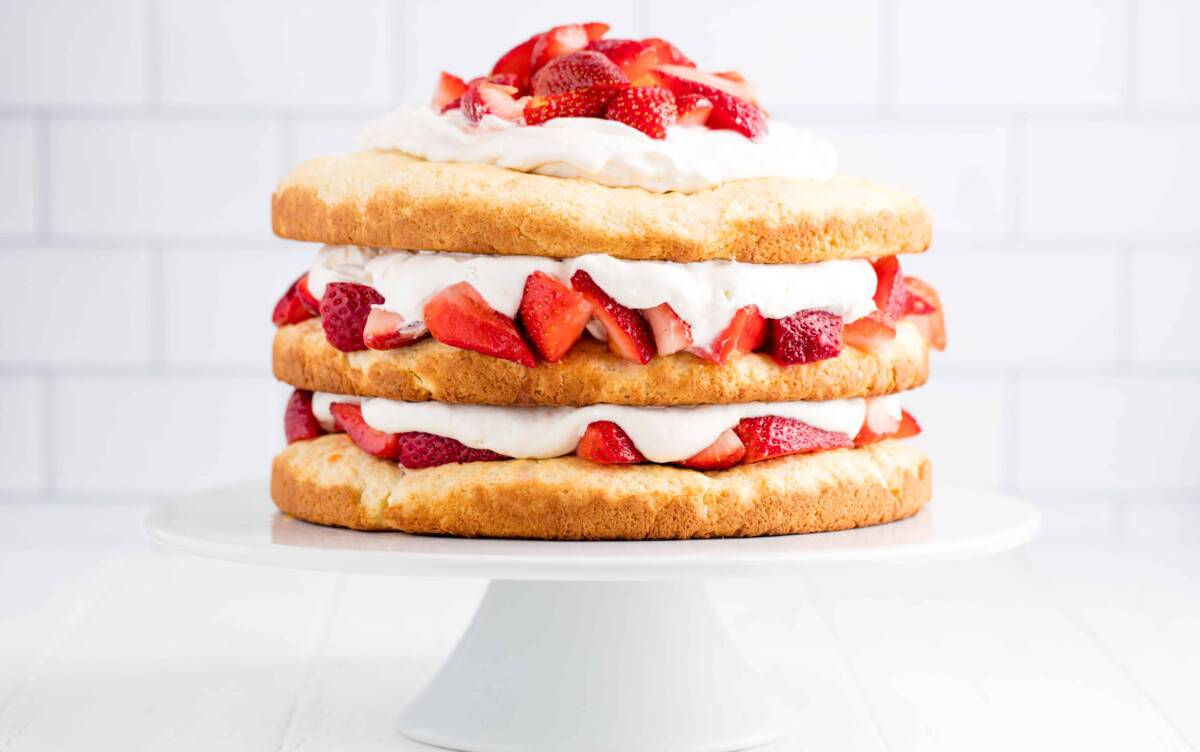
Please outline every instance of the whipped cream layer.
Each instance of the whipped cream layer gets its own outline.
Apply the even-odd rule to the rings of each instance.
[[[360,147],[373,150],[399,150],[431,161],[489,164],[510,169],[563,178],[582,178],[613,187],[640,187],[653,192],[696,192],[733,180],[767,177],[826,180],[837,170],[837,155],[832,145],[809,132],[772,120],[767,135],[753,141],[736,132],[696,126],[672,126],[661,141],[621,123],[597,118],[558,118],[536,126],[522,126],[487,114],[479,124],[470,124],[459,109],[440,114],[427,107],[403,107],[370,124],[359,136]]]
[[[590,422],[611,421],[620,426],[648,461],[662,463],[683,461],[709,446],[724,432],[748,417],[779,416],[798,420],[820,429],[841,433],[852,439],[861,429],[866,415],[866,401],[862,398],[822,401],[762,402],[674,407],[638,407],[602,404],[583,407],[529,407],[452,404],[436,402],[405,402],[379,398],[362,398],[317,392],[313,394],[312,413],[327,431],[335,428],[329,406],[337,401],[361,405],[363,418],[370,427],[387,433],[424,432],[452,438],[471,448],[486,449],[514,458],[548,458],[572,454]],[[878,398],[897,421],[901,418],[900,394]]]
[[[426,302],[441,290],[459,282],[469,282],[492,308],[510,317],[517,315],[527,276],[538,270],[567,283],[576,270],[585,270],[605,292],[626,307],[645,310],[667,302],[681,319],[690,325],[695,347],[706,348],[724,330],[737,310],[753,303],[766,318],[783,318],[798,311],[817,309],[840,315],[847,323],[873,312],[877,276],[869,261],[862,259],[834,260],[803,264],[749,264],[730,261],[682,262],[624,260],[597,253],[562,260],[538,257],[395,251],[345,246],[325,246],[308,272],[308,288],[319,300],[329,282],[351,282],[370,286],[386,299],[380,307],[413,322],[421,320]]]

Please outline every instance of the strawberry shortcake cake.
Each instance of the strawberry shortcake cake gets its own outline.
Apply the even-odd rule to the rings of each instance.
[[[302,520],[359,529],[447,535],[561,539],[658,539],[770,535],[837,530],[898,520],[913,514],[930,498],[930,461],[907,440],[921,430],[904,407],[904,393],[927,380],[929,350],[944,347],[943,314],[934,288],[901,270],[900,255],[926,251],[932,231],[925,207],[902,190],[836,174],[836,155],[826,141],[766,115],[753,86],[736,72],[706,72],[667,40],[610,38],[602,22],[557,26],[514,47],[478,78],[441,74],[431,106],[399,108],[363,131],[361,152],[303,163],[277,187],[272,206],[274,232],[284,238],[325,244],[275,306],[274,372],[294,389],[283,417],[288,445],[273,461],[272,496],[281,510]]]

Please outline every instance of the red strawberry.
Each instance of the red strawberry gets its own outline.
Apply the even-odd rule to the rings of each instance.
[[[313,316],[319,315],[319,310],[320,302],[310,291],[308,285],[308,276],[306,272],[296,282],[296,293],[298,298],[305,309]]]
[[[363,330],[371,311],[371,306],[384,303],[384,298],[373,289],[364,285],[349,283],[331,283],[326,286],[325,293],[320,305],[323,326],[327,339],[335,348],[344,352],[351,352],[366,349],[363,337]]]
[[[424,336],[428,331],[423,321],[407,322],[398,314],[375,307],[370,313],[364,326],[363,341],[367,348],[378,350],[386,350],[395,349],[408,345]]]
[[[922,429],[913,416],[903,409],[900,424],[896,431],[891,438],[908,438],[920,434]]]
[[[618,303],[600,288],[586,271],[577,270],[571,280],[573,288],[582,294],[594,306],[593,315],[605,326],[608,346],[611,352],[626,359],[643,364],[649,362],[655,351],[653,336],[647,323],[637,312]]]
[[[424,309],[424,319],[430,333],[442,343],[519,363],[532,368],[535,364],[533,354],[517,329],[512,319],[492,309],[469,283],[461,282],[443,290],[427,302]]]
[[[651,85],[658,83],[650,73],[659,63],[658,51],[652,46],[641,41],[624,39],[601,39],[589,43],[588,49],[602,54],[614,63],[634,85]]]
[[[708,118],[706,124],[708,128],[733,130],[753,140],[767,133],[766,117],[762,110],[744,99],[722,92],[715,92],[707,95],[713,103],[713,109]]]
[[[721,434],[711,445],[695,455],[679,463],[686,467],[702,470],[711,470],[727,468],[737,464],[742,460],[746,453],[746,447],[733,429],[728,429]]]
[[[805,310],[779,320],[771,320],[768,338],[768,348],[777,362],[782,365],[806,363],[835,357],[841,352],[843,321],[839,315],[817,310]]]
[[[797,420],[778,416],[765,416],[742,419],[734,430],[745,446],[747,451],[742,463],[748,464],[791,454],[827,449],[853,446],[853,442],[845,434],[823,430]]]
[[[744,100],[752,104],[756,104],[752,87],[744,81],[731,80],[727,74],[720,75],[701,71],[692,66],[672,64],[660,64],[654,72],[666,87],[672,90],[677,96],[694,93],[709,96],[718,92],[723,92]]]
[[[687,94],[676,97],[677,115],[677,121],[678,125],[693,126],[705,125],[713,109],[713,104],[708,98],[700,94]]]
[[[519,311],[520,320],[534,345],[547,361],[554,362],[561,360],[582,334],[592,315],[593,307],[583,296],[557,279],[536,270],[527,279]]]
[[[467,85],[461,78],[442,71],[434,94],[432,107],[439,112],[443,112],[449,109],[453,109],[452,105],[460,99],[466,90]]]
[[[316,438],[324,433],[319,423],[313,414],[311,404],[313,392],[297,389],[290,395],[285,410],[284,422],[285,434],[288,444],[301,440]]]
[[[566,117],[600,117],[620,87],[616,85],[604,85],[575,90],[562,94],[551,96],[534,96],[524,104],[524,117],[527,125],[537,125],[555,118]]]
[[[532,79],[533,94],[537,96],[545,96],[561,94],[578,89],[607,84],[627,84],[629,80],[617,65],[598,52],[582,50],[568,55],[553,59],[536,73]]]
[[[601,22],[588,22],[583,24],[589,42],[599,40],[611,28],[608,24]]]
[[[674,95],[666,88],[655,86],[645,86],[628,88],[619,92],[608,105],[605,115],[607,119],[617,121],[639,130],[653,138],[661,140],[666,138],[667,128],[675,123],[677,114]]]
[[[672,44],[660,38],[648,38],[641,41],[656,50],[658,60],[661,65],[674,65],[695,68],[695,63],[688,58]]]
[[[512,74],[516,80],[514,84],[521,92],[528,91],[532,72],[532,51],[541,34],[534,36],[512,49],[499,59],[492,69],[492,74]]]
[[[399,445],[398,434],[381,432],[369,426],[363,419],[360,406],[348,403],[333,403],[330,408],[336,426],[347,434],[358,447],[369,454],[385,459],[396,460]]]
[[[845,325],[842,334],[843,343],[856,348],[865,352],[870,352],[895,338],[895,329],[883,323],[878,319],[878,311]]]
[[[576,453],[579,457],[603,464],[630,464],[644,462],[645,458],[624,431],[615,423],[608,421],[597,421],[588,425],[576,448]]]
[[[715,72],[711,74],[718,78],[723,79],[734,86],[730,93],[758,107],[758,101],[757,92],[754,86],[748,82],[746,78],[736,71],[728,71],[724,72]]]
[[[555,27],[537,37],[532,49],[532,69],[535,73],[551,60],[584,49],[590,41],[587,28],[580,23]]]
[[[470,83],[461,98],[461,107],[468,120],[473,123],[479,123],[486,114],[491,114],[508,121],[519,121],[523,113],[523,108],[515,97],[518,93],[517,87],[485,80],[477,80]]]
[[[313,317],[314,313],[308,309],[298,290],[301,281],[306,279],[307,274],[303,276],[291,284],[275,305],[272,315],[272,321],[277,326],[299,323]]]
[[[861,446],[881,440],[897,432],[900,427],[901,420],[891,414],[883,400],[875,398],[867,398],[864,422],[854,441],[855,446]]]
[[[893,255],[880,258],[872,262],[877,275],[877,285],[874,297],[877,308],[881,315],[883,323],[893,326],[903,312],[906,294],[903,277],[897,257]]]
[[[469,447],[454,439],[422,432],[405,432],[396,435],[398,439],[398,446],[395,459],[403,466],[410,469],[426,468],[451,463],[504,460],[509,458],[490,450]]]
[[[914,321],[932,347],[940,351],[945,349],[946,343],[945,323],[940,299],[934,288],[924,281],[914,277],[904,277],[907,296],[903,315]]]
[[[756,307],[752,305],[741,308],[735,313],[726,329],[716,337],[708,348],[693,348],[688,351],[705,359],[722,365],[735,353],[745,353],[752,352],[760,347],[766,338],[767,322]]]
[[[691,346],[693,342],[690,326],[677,315],[669,304],[663,303],[653,308],[642,310],[643,314],[651,326],[658,355],[668,355],[685,350]]]

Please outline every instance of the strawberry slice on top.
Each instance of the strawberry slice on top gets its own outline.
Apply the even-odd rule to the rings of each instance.
[[[444,289],[427,302],[424,309],[424,322],[433,337],[445,344],[516,362],[529,367],[535,367],[534,356],[511,318],[493,309],[469,283],[462,282]]]
[[[585,270],[577,270],[571,278],[572,287],[586,298],[593,306],[593,314],[605,328],[609,350],[620,357],[642,364],[649,363],[655,352],[654,339],[647,321],[636,311],[618,303],[599,287]]]
[[[586,298],[557,279],[536,270],[527,279],[519,310],[519,318],[526,332],[536,348],[547,361],[556,362],[562,359],[582,334],[593,313],[593,306]]]
[[[549,96],[533,96],[525,103],[523,111],[526,125],[537,125],[556,118],[571,117],[600,117],[605,111],[609,103],[620,89],[622,85],[599,85],[586,88],[577,89],[561,94]]]
[[[608,104],[605,114],[606,119],[617,121],[641,131],[652,138],[661,140],[666,138],[668,128],[675,123],[677,115],[674,95],[666,88],[655,86],[641,86],[623,89]]]
[[[657,84],[657,80],[652,74],[653,69],[659,64],[659,55],[655,47],[642,41],[626,39],[600,39],[589,43],[587,49],[602,54],[615,64],[632,84],[637,86]]]
[[[440,75],[433,99],[432,107],[440,113],[459,106],[460,101],[467,88],[467,84],[460,78],[443,71]]]
[[[502,119],[514,122],[519,121],[523,114],[523,107],[516,99],[519,89],[515,86],[486,79],[479,79],[471,82],[461,96],[460,105],[468,121],[472,123],[479,123],[485,115],[491,114]]]
[[[582,50],[552,60],[533,75],[532,82],[533,95],[546,96],[561,94],[578,89],[601,85],[626,84],[630,81],[619,67],[601,53],[593,51]]]
[[[532,69],[535,73],[551,60],[584,49],[591,40],[588,33],[588,28],[583,24],[569,24],[555,27],[537,37],[531,51]],[[595,28],[592,33],[597,33]]]

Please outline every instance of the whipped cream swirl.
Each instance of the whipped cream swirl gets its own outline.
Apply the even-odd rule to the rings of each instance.
[[[565,178],[582,178],[613,187],[638,187],[655,192],[696,192],[738,179],[773,177],[825,180],[834,175],[838,158],[832,145],[810,133],[773,120],[766,135],[753,141],[731,130],[715,130],[700,126],[672,126],[664,140],[656,140],[622,123],[596,118],[558,118],[536,126],[521,126],[487,114],[479,124],[470,124],[460,110],[439,114],[426,107],[403,107],[370,124],[359,137],[360,147],[373,150],[397,150],[432,161],[489,164],[515,170]]]

